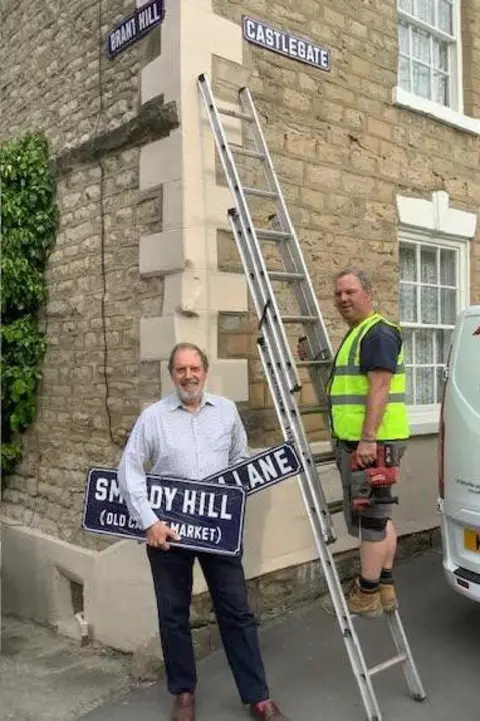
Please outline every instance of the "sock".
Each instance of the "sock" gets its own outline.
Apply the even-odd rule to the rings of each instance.
[[[269,703],[270,701],[270,699],[266,699],[258,702],[255,702],[253,705],[261,711],[264,709],[265,705]]]
[[[393,575],[392,573],[392,569],[382,569],[380,579],[380,583],[394,585]]]
[[[369,593],[373,593],[378,590],[379,585],[378,581],[373,581],[365,579],[362,575],[359,579],[359,583],[360,589],[364,592]]]

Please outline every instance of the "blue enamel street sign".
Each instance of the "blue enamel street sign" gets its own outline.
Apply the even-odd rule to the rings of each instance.
[[[293,445],[288,442],[268,450],[227,469],[221,473],[206,478],[207,481],[230,485],[242,485],[248,496],[300,473],[301,465]]]
[[[199,551],[208,551],[229,555],[237,555],[240,551],[242,541],[246,495],[243,488],[236,486],[222,486],[212,483],[169,478],[156,479],[150,476],[147,480],[147,489],[150,505],[160,520],[165,521],[180,537],[180,541],[171,544]],[[84,510],[83,529],[98,533],[117,536],[144,539],[145,533],[129,515],[128,510],[119,490],[116,472],[106,469],[95,468],[89,471]]]
[[[153,476],[147,476],[147,491],[149,501],[157,516],[175,529],[181,540],[172,544],[195,550],[233,555],[239,554],[242,540],[246,497],[298,474],[303,468],[293,445],[288,442],[272,448],[200,481],[191,481]],[[88,474],[82,528],[91,532],[140,540],[145,538],[145,534],[131,517],[121,495],[115,469],[91,468]]]
[[[317,45],[299,36],[279,30],[267,24],[244,15],[242,21],[244,37],[248,42],[325,71],[330,71],[330,52],[325,48]]]
[[[163,22],[165,11],[165,0],[153,0],[135,11],[124,19],[108,33],[106,41],[106,50],[108,58],[113,58],[128,47],[138,40],[142,38],[155,27]]]

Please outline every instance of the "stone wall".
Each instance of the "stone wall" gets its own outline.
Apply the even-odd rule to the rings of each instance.
[[[243,13],[309,39],[331,50],[331,72],[324,72],[246,43],[243,68],[219,59],[214,63],[214,77],[219,96],[232,100],[236,90],[247,82],[252,91],[262,119],[263,128],[334,346],[341,340],[344,329],[332,305],[331,280],[334,273],[348,265],[361,266],[370,272],[376,288],[378,304],[383,313],[395,320],[398,313],[398,225],[396,199],[397,194],[429,199],[434,191],[443,190],[449,193],[450,206],[476,213],[480,205],[480,137],[447,126],[424,115],[396,107],[391,101],[397,75],[397,36],[396,3],[377,0],[373,2],[314,0],[292,2],[253,0],[214,0],[215,11],[240,24]],[[225,316],[220,319],[219,354],[250,358],[250,403],[244,416],[255,442],[278,440],[275,416],[257,356],[255,318]],[[480,118],[480,51],[476,29],[480,21],[480,0],[462,2],[465,100],[465,113]],[[480,302],[480,227],[478,223],[476,240],[471,243],[471,302]],[[232,268],[235,262],[230,239],[221,237],[223,263]],[[305,424],[313,441],[322,438],[317,417],[306,417]],[[260,224],[269,215],[264,204],[257,205],[256,214]],[[305,383],[303,403],[313,403],[311,389]],[[253,176],[251,165],[245,170],[250,183]]]
[[[31,3],[24,0],[4,4],[2,23],[5,56],[2,63],[3,92],[0,137],[3,141],[29,131],[44,130],[50,142],[57,176],[57,197],[60,213],[60,229],[48,266],[49,300],[43,317],[48,345],[38,397],[38,419],[24,437],[24,457],[2,498],[5,515],[72,542],[96,546],[102,545],[98,538],[79,531],[86,475],[91,465],[117,465],[125,435],[144,404],[156,399],[160,391],[159,362],[139,362],[139,318],[160,314],[163,300],[163,278],[141,278],[138,270],[139,237],[160,231],[162,219],[162,192],[158,187],[145,192],[139,190],[139,157],[141,144],[164,136],[178,124],[173,109],[158,102],[148,115],[139,98],[139,70],[159,52],[160,29],[153,30],[148,36],[110,61],[104,51],[105,34],[123,17],[131,13],[135,3],[115,0],[44,3],[33,12]]]

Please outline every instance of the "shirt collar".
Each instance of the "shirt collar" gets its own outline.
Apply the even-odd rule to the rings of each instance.
[[[169,397],[169,410],[174,411],[178,409],[183,409],[184,407],[181,400],[175,390]],[[213,395],[207,392],[203,392],[202,399],[200,405],[200,410],[206,405],[215,405],[215,400]]]

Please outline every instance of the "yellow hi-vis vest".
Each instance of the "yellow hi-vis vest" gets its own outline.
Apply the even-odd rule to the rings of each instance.
[[[350,441],[361,441],[369,384],[368,376],[360,371],[360,344],[366,333],[377,323],[383,322],[401,331],[396,325],[387,321],[380,315],[375,313],[368,317],[348,334],[341,345],[336,357],[329,389],[329,396],[333,435],[338,439]],[[397,440],[409,438],[409,431],[405,401],[406,379],[403,349],[403,345],[398,358],[396,371],[392,377],[388,399],[381,424],[376,435],[376,440]]]

